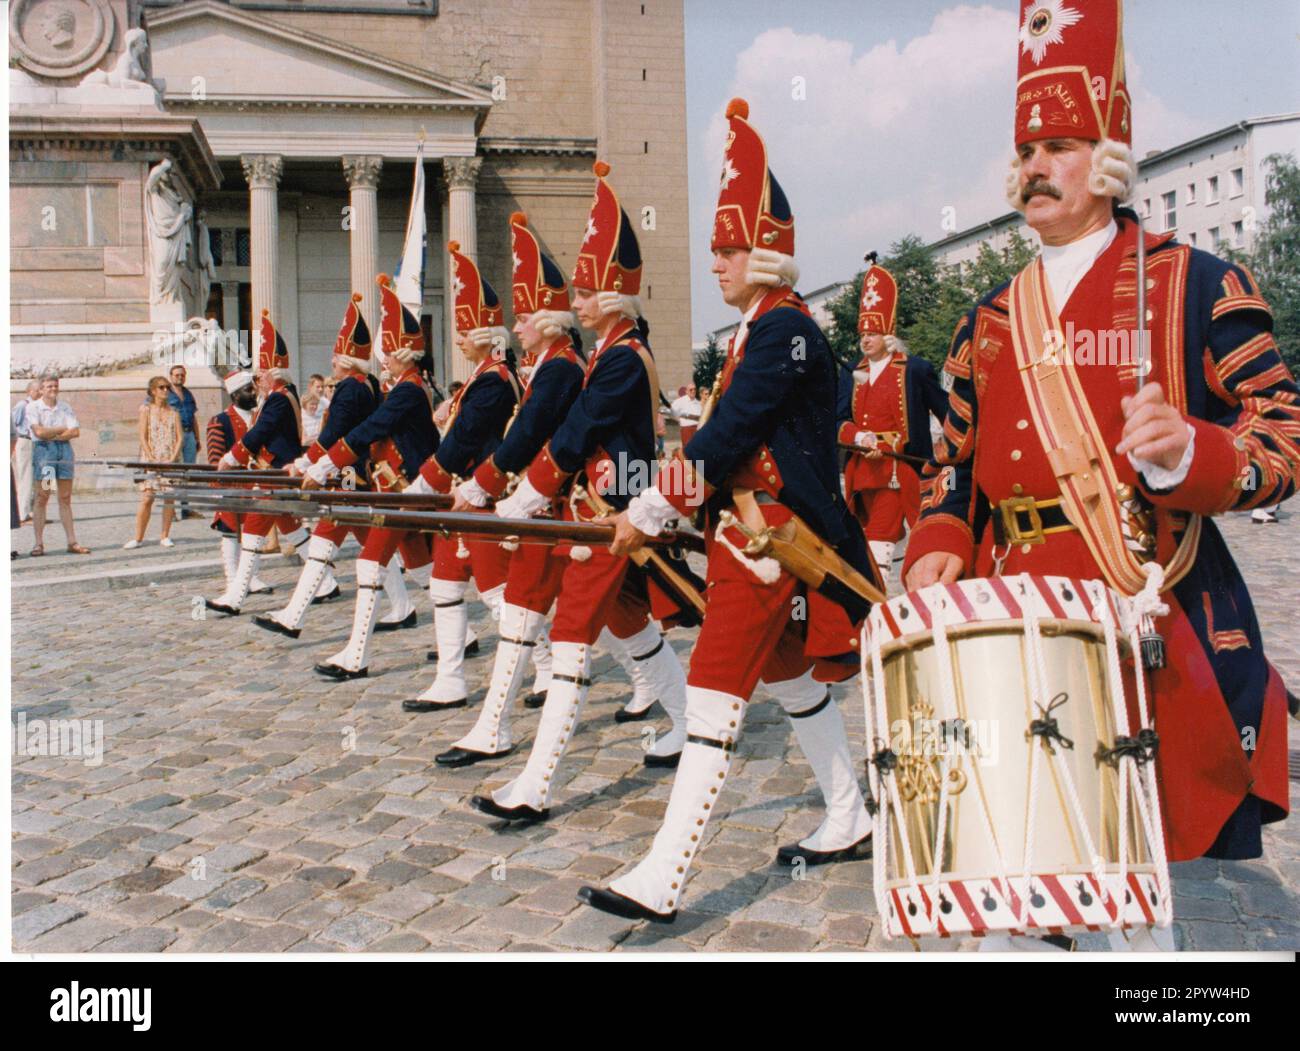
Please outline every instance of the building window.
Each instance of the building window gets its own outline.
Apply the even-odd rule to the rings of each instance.
[[[1241,196],[1244,192],[1243,168],[1237,168],[1230,172],[1231,197],[1236,197]]]
[[[1232,245],[1237,248],[1243,247],[1244,235],[1244,227],[1242,221],[1234,221],[1232,224]]]
[[[1190,247],[1197,247],[1197,235],[1194,231],[1189,235],[1190,241]]]
[[[1196,203],[1196,183],[1191,183],[1187,185],[1186,192],[1186,203],[1190,205]]]
[[[1162,195],[1163,223],[1163,231],[1169,231],[1173,230],[1177,227],[1176,194],[1173,190]]]
[[[236,257],[235,262],[236,266],[246,267],[251,265],[251,239],[249,229],[236,229],[235,236]]]
[[[1210,176],[1207,182],[1207,205],[1212,205],[1218,203],[1219,199],[1219,176]]]
[[[221,230],[209,227],[207,231],[210,251],[214,266],[219,267],[223,265],[223,251]]]
[[[1220,246],[1220,228],[1216,226],[1211,228],[1208,232],[1208,236],[1211,249],[1217,251]]]
[[[1145,220],[1150,220],[1151,216],[1151,200],[1147,198],[1143,200],[1142,211],[1142,218]]]

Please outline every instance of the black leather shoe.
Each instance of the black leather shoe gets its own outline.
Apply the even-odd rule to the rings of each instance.
[[[455,747],[435,756],[435,762],[440,766],[451,768],[458,768],[472,765],[481,761],[503,758],[515,752],[516,747],[512,746],[506,750],[496,753],[488,753]]]
[[[296,639],[300,637],[300,629],[290,628],[269,616],[258,615],[252,620],[255,625],[266,630],[284,635],[291,638]]]
[[[528,709],[535,709],[543,707],[547,696],[545,692],[534,692],[527,695],[523,701],[524,707]]]
[[[637,722],[647,719],[651,714],[652,710],[659,702],[654,700],[647,708],[637,712],[630,712],[625,708],[621,709],[616,713],[614,718],[617,723]]]
[[[312,604],[323,604],[334,600],[340,598],[342,594],[341,589],[336,582],[335,585],[331,591],[325,594],[317,594],[311,601]]]
[[[681,752],[666,756],[660,756],[647,753],[644,758],[644,765],[649,768],[676,768],[679,764],[681,756]]]
[[[374,631],[383,632],[400,630],[417,626],[418,620],[417,613],[413,608],[408,615],[400,621],[392,622],[378,621],[375,625]]]
[[[314,670],[322,676],[340,681],[368,677],[368,668],[364,668],[357,671],[352,671],[330,663],[323,663],[314,665]]]
[[[521,805],[514,807],[505,807],[498,804],[489,797],[475,795],[470,798],[470,805],[475,809],[485,814],[505,820],[531,823],[545,821],[549,816],[549,809],[537,810],[526,805]]]
[[[674,922],[677,914],[676,910],[666,914],[656,912],[625,896],[611,890],[584,886],[578,892],[577,896],[580,901],[601,911],[624,918],[636,920],[647,920],[654,923],[669,924]]]
[[[205,599],[204,604],[207,609],[229,616],[236,616],[240,615],[240,609],[217,602],[213,600]]]
[[[466,659],[476,657],[479,653],[480,649],[479,642],[476,640],[467,645],[464,652],[464,656]],[[426,659],[429,662],[436,662],[438,659],[437,649],[427,650]]]
[[[462,698],[456,701],[442,702],[414,699],[403,700],[401,706],[403,711],[414,713],[427,713],[466,707],[468,703],[468,698]]]
[[[796,844],[779,847],[776,860],[778,865],[793,866],[797,859],[802,859],[805,866],[810,867],[841,861],[866,859],[872,856],[871,834],[869,834],[850,846],[830,851],[816,851]]]

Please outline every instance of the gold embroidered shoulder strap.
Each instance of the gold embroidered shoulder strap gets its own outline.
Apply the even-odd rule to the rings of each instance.
[[[1146,580],[1138,558],[1125,542],[1118,476],[1068,353],[1060,353],[1059,336],[1062,329],[1040,257],[1019,273],[1011,282],[1009,302],[1010,329],[1019,372],[1036,430],[1058,483],[1068,518],[1080,531],[1108,583],[1128,596],[1143,591]],[[1202,518],[1193,514],[1165,573],[1163,590],[1168,590],[1189,571],[1198,547]]]

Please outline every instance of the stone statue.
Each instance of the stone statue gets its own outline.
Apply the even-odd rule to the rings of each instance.
[[[144,87],[156,94],[156,89],[146,70],[148,59],[148,41],[146,31],[139,27],[128,30],[125,36],[125,49],[118,58],[112,70],[94,70],[81,81],[83,86],[101,86],[139,90]]]
[[[191,243],[193,235],[193,206],[186,198],[172,170],[172,160],[164,159],[149,172],[146,187],[146,216],[150,239],[152,267],[152,294],[155,302],[166,300],[182,301],[182,281],[185,269],[189,266]]]
[[[216,266],[211,249],[210,233],[206,223],[206,212],[200,208],[197,215],[196,228],[200,292],[198,304],[199,310],[205,310],[209,299],[212,284],[217,278]]]

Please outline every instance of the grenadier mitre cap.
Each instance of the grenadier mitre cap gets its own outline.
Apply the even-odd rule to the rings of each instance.
[[[748,120],[749,109],[746,100],[738,98],[730,102],[726,111],[729,127],[720,184],[711,248],[765,249],[792,257],[794,253],[794,221],[785,194],[768,167],[765,145],[762,138]]]
[[[370,362],[372,347],[372,338],[365,320],[359,308],[363,298],[361,293],[354,292],[351,297],[333,349],[333,355],[349,357],[361,362]]]
[[[512,245],[512,302],[514,315],[530,314],[540,311],[570,311],[570,302],[567,284],[557,263],[543,252],[535,236],[527,227],[527,216],[522,212],[514,212],[510,218]]]
[[[1108,140],[1132,146],[1131,103],[1126,83],[1122,26],[1122,0],[1021,0],[1018,73],[1015,110],[1015,146],[1034,141],[1055,138],[1079,138],[1095,141]]]
[[[400,300],[388,274],[379,274],[376,279],[380,292],[380,322],[381,348],[385,354],[397,356],[399,360],[410,361],[423,355],[425,348],[423,332],[419,320]]]
[[[611,292],[634,297],[639,293],[642,269],[642,260],[638,242],[631,223],[623,210],[613,189],[606,180],[611,166],[599,160],[592,166],[597,178],[595,195],[590,211],[585,235],[578,254],[572,281],[575,287],[601,292]]]
[[[876,252],[871,252],[865,257],[870,266],[863,278],[859,310],[858,335],[874,334],[893,335],[895,330],[898,296],[897,284],[890,272],[876,263]]]
[[[495,291],[482,275],[474,261],[460,251],[460,244],[454,240],[448,242],[451,264],[455,327],[458,332],[471,332],[477,329],[503,326],[503,308]]]
[[[270,319],[270,311],[263,308],[259,332],[258,355],[258,371],[266,371],[272,369],[289,369],[289,360],[287,346]]]

